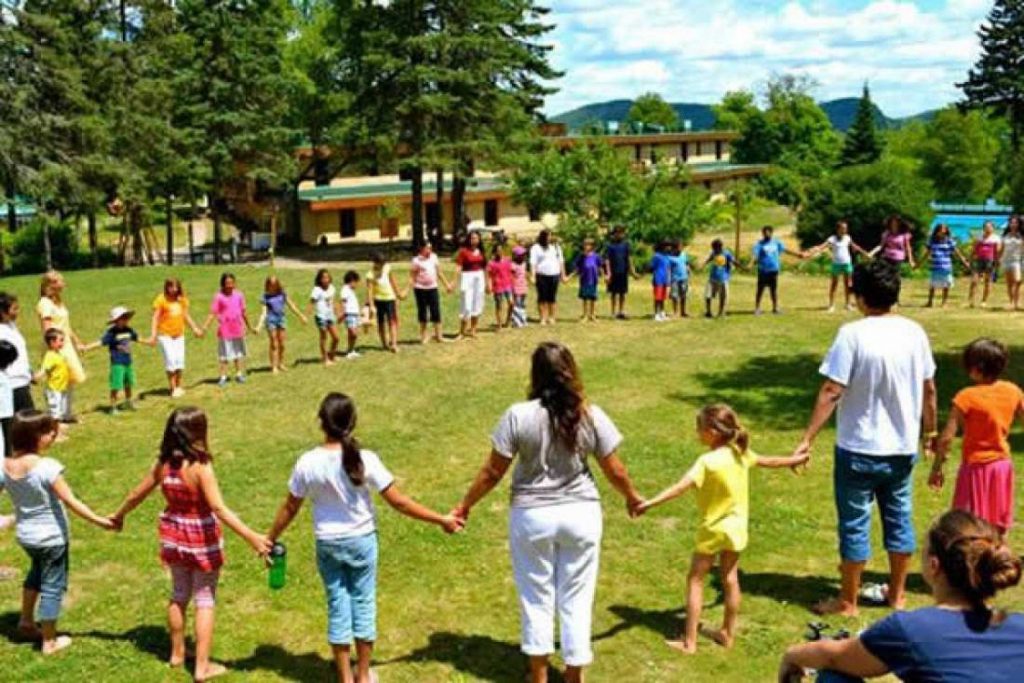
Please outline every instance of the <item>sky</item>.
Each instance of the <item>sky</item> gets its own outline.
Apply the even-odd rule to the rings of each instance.
[[[979,51],[976,31],[993,5],[991,0],[549,0],[539,3],[550,7],[552,63],[566,74],[556,84],[560,91],[547,99],[545,110],[551,116],[586,104],[656,92],[672,102],[715,103],[729,90],[750,89],[756,92],[772,73],[808,74],[819,84],[814,94],[820,100],[858,96],[866,80],[876,103],[888,116],[907,116],[955,102],[960,95],[954,84],[963,80]]]

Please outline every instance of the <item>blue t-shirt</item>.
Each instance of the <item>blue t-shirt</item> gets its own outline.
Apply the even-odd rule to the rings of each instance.
[[[929,607],[909,612],[896,612],[874,624],[860,636],[861,642],[868,651],[887,666],[900,680],[918,683],[942,683],[984,681],[988,683],[1007,683],[1024,680],[1024,614],[1011,614],[999,625],[989,626],[990,613],[981,611],[966,612]]]
[[[670,274],[670,256],[656,251],[651,260],[650,265],[652,276],[652,286],[668,286]]]
[[[931,256],[931,271],[939,273],[951,273],[953,270],[953,255],[956,247],[956,243],[954,239],[950,237],[943,241],[931,241],[928,246]]]
[[[138,341],[138,335],[131,327],[121,328],[111,325],[104,334],[101,340],[101,344],[109,349],[111,363],[117,365],[131,365],[132,361],[131,354],[131,343]]]
[[[605,249],[605,257],[608,262],[611,273],[616,274],[625,274],[629,272],[629,261],[631,250],[629,241],[625,239],[619,242],[612,241],[608,243]]]
[[[677,255],[673,255],[669,257],[670,265],[671,281],[674,283],[688,281],[688,257],[684,252]]]
[[[707,261],[711,266],[709,273],[709,280],[713,282],[724,283],[729,282],[731,275],[731,270],[735,262],[735,258],[730,250],[725,249],[719,254],[711,253]]]
[[[285,319],[286,296],[283,292],[276,294],[263,294],[262,301],[266,308],[266,320],[272,324],[280,324]]]
[[[576,257],[573,268],[579,274],[579,282],[581,287],[597,287],[600,277],[602,262],[601,256],[593,252],[589,254],[580,254]]]
[[[768,240],[761,240],[756,243],[753,248],[753,254],[754,258],[757,263],[759,272],[768,274],[779,272],[781,267],[780,261],[782,255],[785,251],[785,246],[777,239],[773,238]]]

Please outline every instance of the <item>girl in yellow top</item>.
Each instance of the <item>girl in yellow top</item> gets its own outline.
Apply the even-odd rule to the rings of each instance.
[[[71,327],[69,312],[61,297],[66,286],[63,275],[55,271],[49,271],[42,276],[40,287],[40,297],[36,309],[44,338],[48,330],[55,329],[61,332],[65,341],[59,353],[66,361],[68,372],[68,384],[66,392],[65,414],[61,419],[67,422],[75,422],[72,410],[72,398],[75,386],[85,381],[86,375],[78,353],[83,345]]]
[[[183,371],[185,367],[185,333],[186,323],[197,337],[203,337],[203,332],[189,315],[189,301],[178,278],[172,277],[165,280],[163,290],[154,300],[150,343],[157,342],[163,356],[169,387],[170,396],[177,399],[185,394],[181,385]]]
[[[393,353],[397,353],[398,330],[397,301],[404,298],[398,287],[390,267],[382,253],[377,252],[373,256],[373,266],[366,278],[371,311],[375,311],[379,335],[383,348]]]
[[[691,567],[689,572],[685,631],[681,639],[666,641],[669,646],[688,654],[696,653],[696,642],[702,606],[704,579],[718,557],[724,596],[725,611],[722,629],[704,634],[726,648],[732,646],[741,596],[738,575],[739,553],[745,549],[748,539],[749,495],[749,469],[755,466],[772,468],[797,467],[807,462],[808,455],[784,457],[762,457],[749,449],[749,435],[742,427],[735,412],[726,404],[705,406],[697,415],[697,430],[700,441],[713,450],[700,456],[683,478],[651,500],[645,501],[635,509],[635,515],[641,515],[651,508],[681,495],[692,488],[696,489],[697,506],[701,515]]]

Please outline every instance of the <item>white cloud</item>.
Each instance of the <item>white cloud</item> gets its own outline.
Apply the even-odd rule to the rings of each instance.
[[[978,53],[975,31],[991,6],[989,0],[791,0],[551,0],[556,47],[552,59],[567,75],[557,84],[562,90],[547,101],[547,112],[555,113],[596,101],[631,97],[653,89],[672,101],[715,102],[729,89],[756,87],[773,73],[795,71],[809,75],[822,84],[817,94],[822,99],[858,95],[862,83],[869,79],[876,102],[890,115],[906,115],[954,101],[958,96],[954,83],[963,79]]]

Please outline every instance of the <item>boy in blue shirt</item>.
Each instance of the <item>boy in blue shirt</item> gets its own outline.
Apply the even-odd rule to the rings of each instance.
[[[667,321],[667,316],[664,310],[665,300],[667,299],[670,280],[670,274],[671,262],[668,254],[669,244],[664,240],[657,246],[650,263],[652,278],[652,285],[654,305],[654,313],[653,318],[655,322]]]
[[[625,227],[621,225],[616,225],[613,230],[610,241],[605,248],[605,254],[607,290],[610,296],[612,317],[616,319],[625,319],[624,304],[628,289],[629,277],[638,278],[631,256],[631,246],[625,234]]]
[[[742,267],[736,260],[732,252],[724,248],[722,240],[717,238],[712,241],[711,248],[712,250],[705,262],[705,266],[710,266],[708,281],[705,290],[706,318],[712,318],[711,306],[713,298],[718,298],[719,303],[717,317],[725,317],[726,309],[732,267]]]
[[[583,241],[583,252],[576,256],[573,267],[573,274],[579,277],[579,291],[578,296],[581,301],[582,308],[581,321],[590,322],[596,322],[595,306],[598,295],[598,283],[605,268],[602,258],[595,250],[595,240],[588,238]]]
[[[125,399],[124,407],[129,410],[134,410],[132,399],[132,392],[136,382],[131,353],[131,343],[140,341],[151,346],[155,345],[155,339],[140,339],[137,333],[129,324],[134,312],[122,306],[117,306],[111,310],[109,319],[110,325],[100,340],[85,347],[86,351],[103,346],[109,349],[111,363],[109,377],[110,399],[110,415],[118,414],[118,394],[123,391]]]
[[[777,290],[778,276],[781,269],[781,257],[785,254],[789,253],[783,243],[772,235],[774,231],[773,226],[763,226],[762,231],[762,239],[753,246],[753,257],[757,267],[757,283],[755,303],[755,315],[761,315],[761,301],[765,288],[769,291],[772,302],[772,314],[779,314]],[[802,259],[807,256],[801,251],[791,253]]]
[[[686,308],[689,279],[688,255],[683,251],[681,241],[677,240],[673,244],[672,253],[670,257],[670,296],[673,306],[673,314],[684,318],[689,317]]]

